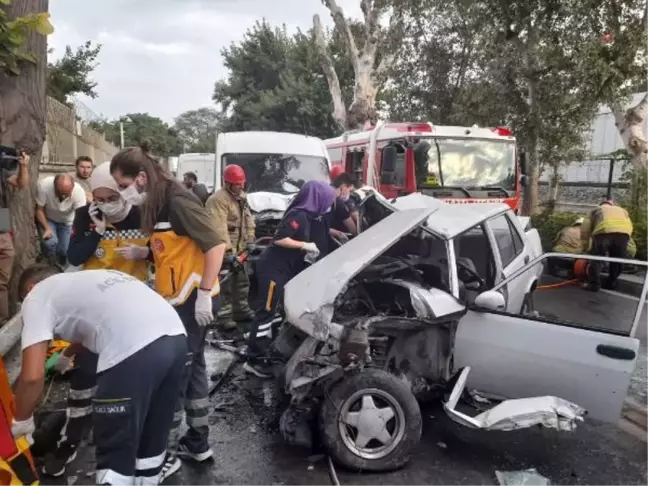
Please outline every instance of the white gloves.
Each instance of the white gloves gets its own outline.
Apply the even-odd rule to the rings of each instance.
[[[64,374],[72,368],[74,364],[73,358],[67,357],[61,352],[57,357],[54,365],[54,369],[61,374]]]
[[[91,220],[95,226],[95,230],[99,235],[103,235],[106,230],[106,222],[98,207],[95,203],[91,203],[88,212]]]
[[[310,254],[314,254],[315,256],[319,255],[320,252],[318,248],[315,243],[311,242],[308,242],[304,243],[301,249],[303,251]]]
[[[26,435],[27,441],[31,444],[29,445],[33,444],[33,439],[32,435],[35,430],[35,425],[34,420],[32,415],[31,417],[23,421],[17,421],[14,419],[12,423],[11,430],[12,434],[16,439]]]
[[[195,305],[195,319],[198,325],[204,327],[209,325],[214,321],[213,310],[213,306],[211,292],[206,290],[198,289]]]
[[[128,260],[143,260],[147,258],[149,254],[150,249],[146,246],[140,246],[126,243],[124,246],[119,247],[115,249],[116,253],[122,257]]]

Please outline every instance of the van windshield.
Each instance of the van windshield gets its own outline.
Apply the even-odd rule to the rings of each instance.
[[[329,181],[329,169],[327,159],[322,157],[286,154],[251,154],[239,153],[237,154],[227,154],[223,156],[223,166],[234,164],[241,166],[246,174],[248,192],[270,192],[284,194],[292,194],[297,192],[305,182],[312,180]]]

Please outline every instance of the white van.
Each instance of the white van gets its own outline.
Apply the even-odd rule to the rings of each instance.
[[[315,180],[329,181],[330,163],[328,153],[322,140],[318,138],[299,134],[262,131],[220,133],[217,138],[216,171],[214,183],[215,190],[221,187],[223,170],[225,166],[232,164],[240,165],[246,172],[248,201],[253,212],[257,213],[265,211],[283,212],[294,195],[306,181]]]
[[[183,175],[188,172],[192,172],[196,174],[198,182],[205,185],[210,193],[214,190],[215,174],[215,153],[187,153],[179,155],[177,162],[176,176],[179,180],[183,181]]]

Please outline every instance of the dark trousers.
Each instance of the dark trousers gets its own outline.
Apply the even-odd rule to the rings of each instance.
[[[625,258],[627,254],[627,248],[630,237],[626,234],[618,233],[609,233],[607,234],[601,234],[593,236],[591,254],[598,256],[607,256],[617,258]],[[599,288],[601,284],[601,262],[592,261],[589,268],[589,279],[591,287],[595,289]],[[610,263],[608,277],[604,285],[606,287],[614,287],[619,276],[621,274],[623,265],[619,263]]]
[[[76,368],[72,373],[70,379],[70,389],[67,402],[66,422],[62,430],[59,446],[66,445],[77,448],[87,431],[92,428],[92,402],[96,389],[96,373],[98,356],[83,347],[83,350],[77,353],[74,358]]]
[[[252,359],[259,357],[265,353],[258,341],[257,336],[260,326],[270,323],[275,318],[279,305],[282,303],[284,286],[290,280],[286,276],[266,269],[262,266],[258,266],[256,275],[258,284],[259,300],[259,305],[255,312],[255,318],[251,325],[247,342],[248,350],[248,356]]]
[[[188,351],[185,361],[185,367],[177,398],[172,430],[169,436],[169,450],[173,455],[177,450],[180,440],[185,444],[187,448],[196,453],[206,452],[209,448],[208,438],[209,432],[208,422],[209,406],[209,401],[208,397],[209,385],[204,353],[208,328],[199,326],[195,319],[195,302],[198,291],[194,291],[184,303],[175,307],[185,327],[187,333]],[[183,415],[185,416],[188,429],[184,437],[180,439],[180,431]],[[213,298],[213,312],[216,317],[220,306],[220,296]]]
[[[136,476],[138,484],[157,484],[165,461],[168,436],[172,423],[177,393],[181,382],[187,351],[187,338],[183,335],[161,337],[115,366],[97,374],[97,391],[93,403],[94,442],[96,447],[96,484],[133,484]]]

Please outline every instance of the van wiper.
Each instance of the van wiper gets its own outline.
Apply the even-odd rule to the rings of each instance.
[[[510,197],[510,195],[508,191],[501,186],[495,185],[487,185],[485,186],[481,186],[471,187],[471,189],[476,190],[483,190],[488,191],[492,190],[494,191],[498,191],[504,194],[505,197]]]

